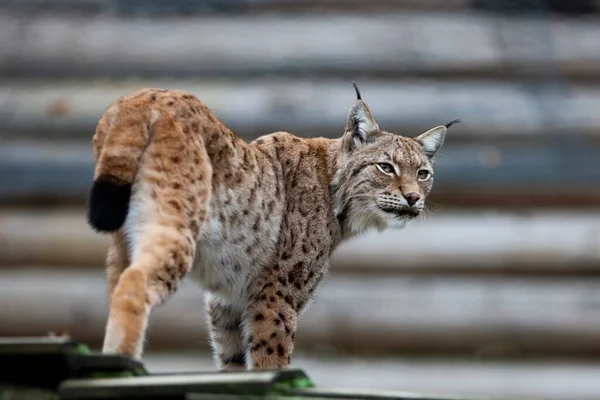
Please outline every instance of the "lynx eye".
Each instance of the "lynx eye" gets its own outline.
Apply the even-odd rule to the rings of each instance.
[[[426,181],[430,179],[431,175],[431,172],[427,170],[423,169],[422,169],[417,172],[418,179],[422,181]]]
[[[395,172],[394,169],[392,165],[387,163],[378,163],[377,166],[378,169],[382,172],[386,174],[392,174]]]

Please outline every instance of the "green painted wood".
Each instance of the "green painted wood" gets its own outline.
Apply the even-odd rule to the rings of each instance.
[[[150,376],[121,379],[106,379],[68,380],[62,383],[59,392],[62,400],[136,399],[185,399],[187,394],[194,393],[228,394],[245,395],[258,395],[283,394],[288,388],[314,386],[308,377],[303,371],[294,369],[286,370],[246,372],[213,373],[195,374],[159,374]]]
[[[24,338],[0,338],[0,366],[11,366],[3,369],[0,375],[0,383],[50,390],[56,390],[62,381],[69,378],[119,376],[132,376],[146,373],[142,364],[122,355],[110,355],[90,354],[87,346],[67,338],[43,337],[26,337]]]

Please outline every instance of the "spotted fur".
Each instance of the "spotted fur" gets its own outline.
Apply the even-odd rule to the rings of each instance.
[[[302,139],[286,132],[271,133],[248,144],[236,136],[215,117],[211,111],[192,94],[176,90],[148,89],[121,98],[110,106],[99,121],[94,139],[95,176],[89,199],[88,221],[95,230],[111,235],[107,259],[107,276],[110,312],[102,352],[120,353],[141,359],[146,328],[151,311],[169,298],[188,274],[205,290],[210,338],[219,370],[279,368],[290,364],[299,317],[327,273],[331,252],[344,240],[372,228],[402,227],[421,212],[432,186],[433,157],[444,141],[446,126],[439,126],[414,139],[382,131],[360,94],[349,112],[344,136],[337,139]]]

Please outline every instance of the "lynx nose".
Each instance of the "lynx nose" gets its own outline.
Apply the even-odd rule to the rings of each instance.
[[[412,192],[404,195],[409,205],[412,206],[420,199],[420,195],[418,193]]]

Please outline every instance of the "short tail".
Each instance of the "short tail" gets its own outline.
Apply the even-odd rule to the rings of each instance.
[[[147,119],[140,115],[139,111],[128,110],[122,106],[117,110],[108,110],[99,123],[94,138],[94,153],[96,160],[96,164],[93,184],[89,193],[87,216],[89,225],[98,232],[112,232],[121,228],[127,217],[132,190],[132,185],[136,175],[139,161],[148,141]]]

